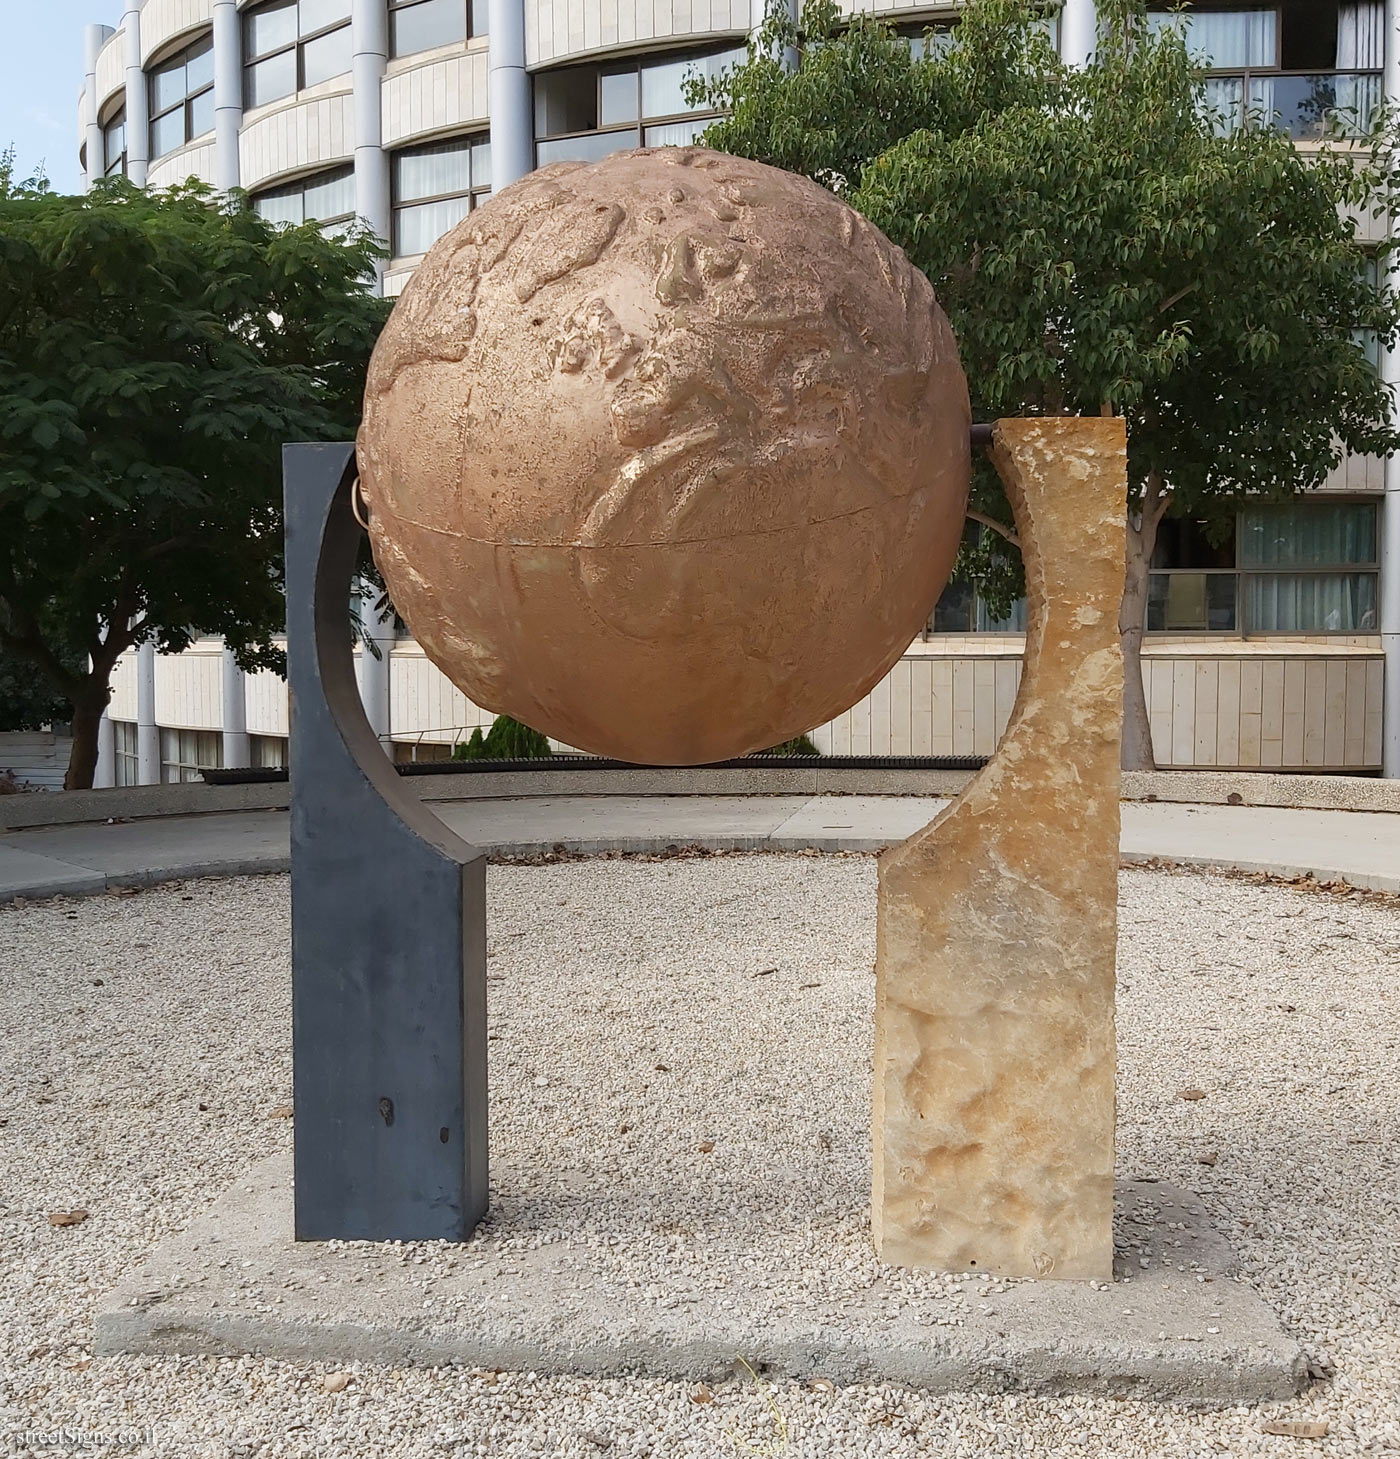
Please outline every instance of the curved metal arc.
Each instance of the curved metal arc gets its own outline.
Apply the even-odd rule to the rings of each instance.
[[[355,453],[351,451],[339,484],[328,501],[317,551],[313,594],[315,622],[314,642],[321,687],[333,722],[351,759],[401,822],[441,852],[464,863],[485,855],[446,825],[404,784],[367,719],[358,686],[347,606],[352,594],[360,541],[365,534],[354,509],[354,493],[358,477]]]

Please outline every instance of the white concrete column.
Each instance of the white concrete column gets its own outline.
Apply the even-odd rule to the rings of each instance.
[[[239,135],[243,115],[241,30],[235,0],[213,0],[212,6],[214,71],[215,125],[215,186],[223,192],[236,187],[240,183]]]
[[[1385,659],[1382,710],[1382,755],[1383,775],[1400,780],[1400,459],[1393,455],[1385,460],[1385,493],[1382,513],[1379,553],[1380,579],[1380,622]],[[1400,100],[1400,0],[1386,0],[1383,87],[1387,101]],[[1383,378],[1391,388],[1393,402],[1400,393],[1400,347],[1385,352],[1381,361]],[[1391,288],[1400,288],[1400,270],[1392,269],[1389,280]]]
[[[754,40],[772,10],[784,11],[795,25],[799,24],[802,0],[750,0],[750,38]],[[787,70],[795,71],[800,63],[800,55],[795,47],[786,47],[782,59]]]
[[[122,23],[125,34],[125,117],[128,178],[138,186],[145,187],[149,154],[149,115],[147,79],[141,63],[140,6],[135,0],[126,0]]]
[[[1097,48],[1097,18],[1094,0],[1065,0],[1060,17],[1060,53],[1063,60],[1073,66],[1079,67],[1085,65]]]
[[[222,749],[222,763],[224,768],[240,768],[248,766],[251,760],[250,738],[247,727],[245,676],[232,651],[225,646],[221,653]]]
[[[108,710],[104,710],[99,723],[98,732],[98,752],[92,788],[110,788],[116,784],[114,730]]]
[[[156,722],[155,666],[156,656],[154,641],[148,640],[141,643],[137,650],[137,738],[138,784],[156,784],[160,782],[160,757],[159,732]]]
[[[532,80],[526,70],[524,10],[523,0],[489,0],[488,66],[492,188],[495,192],[535,170]]]
[[[366,646],[362,646],[356,657],[358,680],[362,703],[370,725],[386,752],[390,754],[391,736],[390,682],[390,658],[394,643],[394,622],[392,613],[381,619],[374,609],[380,595],[374,584],[367,584],[359,596],[359,615],[365,637],[372,641],[378,652],[378,657]]]
[[[357,216],[388,244],[391,233],[390,159],[382,143],[382,82],[387,62],[388,38],[387,0],[353,0],[352,9],[354,153],[354,168]],[[375,270],[382,290],[382,259]]]
[[[105,174],[105,141],[97,110],[97,87],[96,72],[98,56],[107,39],[113,34],[112,27],[90,23],[84,30],[85,77],[84,105],[85,167],[85,183],[88,190]]]

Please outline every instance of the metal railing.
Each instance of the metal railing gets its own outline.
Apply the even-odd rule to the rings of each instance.
[[[1373,113],[1383,99],[1382,74],[1379,70],[1314,72],[1246,71],[1215,71],[1207,78],[1207,104],[1220,116],[1223,130],[1231,131],[1244,126],[1276,127],[1298,141],[1320,141],[1333,138],[1359,139],[1367,134]]]

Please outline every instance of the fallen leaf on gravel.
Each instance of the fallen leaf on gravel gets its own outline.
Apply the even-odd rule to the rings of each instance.
[[[770,967],[757,972],[752,975],[755,979],[775,974],[777,971],[777,967]]]
[[[333,1394],[340,1393],[346,1390],[352,1381],[353,1374],[343,1371],[325,1375],[322,1379],[322,1387],[325,1392]]]
[[[661,1063],[655,1064],[655,1070],[659,1072],[669,1072],[669,1066]]]
[[[699,1143],[698,1147],[699,1153],[711,1153],[715,1147],[715,1142],[712,1140],[706,1140]]]
[[[294,1109],[292,1105],[283,1103],[276,1106],[270,1110],[268,1117],[272,1119],[289,1119],[293,1117]]]
[[[701,1383],[689,1395],[691,1403],[698,1405],[708,1404],[714,1401],[714,1394],[706,1384]]]
[[[89,1212],[84,1209],[74,1209],[67,1211],[56,1211],[48,1213],[48,1221],[51,1226],[58,1227],[67,1227],[79,1225],[89,1218]]]
[[[1198,1101],[1206,1098],[1206,1091],[1194,1087],[1180,1090],[1177,1097],[1183,1100],[1190,1101]]]
[[[1296,1006],[1289,1004],[1280,1004],[1278,1006],[1280,1010],[1286,1013],[1292,1013],[1296,1012]]]
[[[1216,1166],[1218,1159],[1218,1154],[1214,1151],[1203,1151],[1196,1156],[1197,1162],[1210,1167]]]
[[[1330,1427],[1328,1421],[1285,1420],[1268,1420],[1260,1424],[1261,1432],[1272,1435],[1298,1438],[1313,1439],[1327,1437]]]
[[[808,1381],[807,1387],[810,1391],[827,1393],[834,1392],[835,1386],[832,1381],[822,1378],[814,1378]]]

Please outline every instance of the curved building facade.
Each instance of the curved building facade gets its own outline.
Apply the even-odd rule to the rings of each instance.
[[[360,0],[130,0],[118,28],[89,27],[80,147],[87,180],[122,171],[141,186],[166,186],[194,175],[218,188],[243,187],[264,214],[293,221],[315,218],[331,229],[359,216],[392,246],[383,287],[397,293],[429,245],[490,191],[546,161],[594,157],[629,146],[690,140],[709,118],[683,95],[686,74],[722,66],[746,43],[760,0]],[[893,5],[889,10],[934,19],[940,8]]]
[[[88,184],[116,172],[153,188],[196,176],[218,188],[243,187],[266,217],[338,229],[361,217],[391,248],[378,287],[397,295],[429,246],[491,191],[543,163],[690,140],[713,116],[687,100],[685,77],[729,65],[762,18],[766,0],[127,0],[118,28],[88,27],[78,140]],[[1174,529],[1155,563],[1144,663],[1155,748],[1160,765],[1349,770],[1400,773],[1400,477],[1395,461],[1348,458],[1320,489],[1286,508],[1245,511],[1225,547]],[[1192,46],[1210,56],[1215,101],[1247,111],[1262,101],[1305,148],[1323,110],[1351,111],[1400,94],[1400,0],[1320,0],[1326,25],[1283,1],[1194,3],[1182,20],[1161,0],[1159,22],[1190,25]],[[905,659],[867,700],[813,735],[822,749],[858,753],[988,753],[1014,699],[1022,642],[1017,620],[993,621],[970,587],[954,585]],[[103,762],[109,782],[181,777],[199,764],[276,758],[285,734],[285,697],[277,684],[242,676],[214,642],[172,661],[132,653],[119,668]],[[440,754],[484,717],[450,688],[409,640],[363,660],[362,682],[372,723],[386,741]],[[871,12],[897,22],[920,47],[956,21],[956,7],[905,0],[840,0],[846,13]],[[1097,22],[1093,0],[1069,0],[1048,24],[1064,59],[1078,65],[1094,50]],[[1400,379],[1400,356],[1378,360],[1389,379]]]

